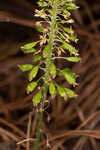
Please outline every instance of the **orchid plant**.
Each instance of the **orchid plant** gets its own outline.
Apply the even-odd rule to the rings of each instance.
[[[74,86],[77,84],[76,81],[76,75],[69,67],[63,68],[61,69],[56,66],[55,61],[57,59],[63,59],[70,62],[76,63],[80,61],[79,52],[73,45],[73,43],[77,43],[78,39],[73,30],[71,24],[75,22],[74,21],[71,17],[71,10],[75,10],[79,7],[75,4],[75,0],[40,0],[36,3],[38,3],[39,9],[35,11],[35,17],[40,17],[43,19],[40,21],[38,21],[38,24],[37,29],[40,33],[40,38],[38,41],[34,41],[30,43],[28,43],[21,47],[22,51],[26,54],[33,53],[32,63],[30,64],[23,64],[19,66],[20,68],[23,72],[28,71],[29,71],[28,78],[29,82],[26,88],[27,94],[29,94],[35,90],[38,92],[33,96],[32,100],[33,106],[38,107],[39,104],[41,107],[40,111],[40,115],[37,129],[35,146],[35,150],[39,149],[40,134],[41,124],[42,126],[43,114],[44,106],[47,101],[48,97],[48,91],[52,99],[54,99],[57,94],[61,96],[65,101],[69,98],[75,98],[77,95],[74,91],[68,88],[63,87],[57,83],[55,79],[58,77],[56,76],[62,76],[70,85]],[[44,28],[42,25],[42,23],[46,23],[48,27]],[[39,70],[43,71],[42,72],[42,75],[36,76],[39,74]]]

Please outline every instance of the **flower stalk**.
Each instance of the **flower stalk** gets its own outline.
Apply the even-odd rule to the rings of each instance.
[[[53,11],[51,18],[51,22],[50,31],[49,42],[47,43],[50,43],[49,50],[49,52],[46,59],[46,68],[44,82],[43,90],[44,88],[43,93],[44,96],[43,97],[43,104],[47,97],[47,95],[48,81],[50,77],[50,73],[49,75],[51,62],[53,48],[54,42],[54,38],[56,30],[55,29],[56,20],[57,16],[58,4],[59,0],[55,0],[53,4],[52,13]],[[44,111],[40,112],[40,114],[37,130],[36,139],[35,146],[35,150],[38,150],[39,148],[40,134],[42,124],[43,116],[43,112]],[[44,108],[44,103],[43,106]]]
[[[38,24],[38,28],[37,29],[41,34],[41,39],[38,41],[29,43],[22,46],[22,50],[25,54],[34,53],[34,57],[32,58],[33,62],[32,64],[27,64],[21,65],[19,66],[22,71],[29,71],[29,83],[26,89],[27,93],[34,92],[37,88],[37,93],[33,96],[32,100],[33,104],[33,107],[37,107],[40,106],[39,113],[39,119],[36,133],[35,150],[39,150],[40,135],[42,126],[43,116],[44,107],[48,97],[47,93],[51,94],[51,99],[56,97],[55,96],[58,94],[65,100],[69,98],[75,98],[77,95],[74,91],[68,88],[64,88],[55,81],[56,77],[59,76],[63,76],[68,83],[73,86],[77,85],[76,84],[76,74],[71,71],[70,68],[64,68],[60,69],[56,67],[56,65],[54,61],[56,59],[62,59],[75,63],[79,61],[80,61],[78,50],[71,44],[72,42],[77,43],[78,40],[70,24],[73,23],[73,18],[72,20],[70,10],[74,10],[78,8],[75,4],[73,0],[39,0],[38,3],[40,9],[35,11],[35,16],[43,18],[45,23],[47,21],[49,27],[44,29],[41,24],[41,20]],[[43,75],[38,79],[36,78],[38,73],[39,73],[39,70],[43,71]],[[62,53],[66,53],[67,50],[67,57],[62,55]],[[37,49],[37,45],[41,47],[39,51]],[[42,86],[40,82],[40,81],[42,80]]]

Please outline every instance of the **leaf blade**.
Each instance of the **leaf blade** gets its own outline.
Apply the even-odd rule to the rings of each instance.
[[[77,96],[77,95],[73,90],[66,88],[64,88],[64,89],[66,93],[69,98],[76,98]]]
[[[21,46],[21,49],[30,49],[36,46],[39,42],[40,41],[38,41],[34,42],[28,43],[23,46]]]
[[[34,96],[33,96],[32,100],[33,104],[37,105],[38,104],[40,103],[42,96],[42,92],[40,91]]]
[[[56,67],[54,63],[51,63],[50,68],[50,73],[54,79],[56,76]]]
[[[66,69],[61,70],[58,75],[60,76],[64,76],[66,80],[67,80],[69,84],[74,85],[76,84],[76,77],[75,73],[71,72],[69,68],[64,68]]]
[[[74,47],[68,43],[67,42],[63,42],[63,44],[59,47],[65,50],[67,50],[72,54],[76,56],[80,55],[78,54],[78,50]]]
[[[79,62],[80,61],[80,57],[66,57],[66,61],[67,60],[71,62]]]
[[[65,99],[67,98],[66,92],[65,92],[64,88],[63,88],[57,84],[56,83],[58,94]]]
[[[46,58],[49,56],[50,50],[50,44],[48,43],[43,50],[43,57]]]
[[[53,82],[50,82],[49,87],[49,92],[52,97],[53,99],[56,93],[56,91],[55,84]]]
[[[34,91],[38,84],[35,80],[34,82],[29,83],[26,88],[27,94],[29,94],[29,93]]]
[[[29,81],[32,81],[36,76],[38,72],[39,68],[39,66],[37,66],[33,67],[33,68],[29,74]]]
[[[30,71],[33,67],[33,65],[31,64],[21,64],[23,65],[19,65],[20,70],[24,72],[26,71]]]
[[[33,58],[33,62],[37,62],[37,61],[41,60],[42,56],[40,55],[35,55]]]
[[[22,49],[23,53],[26,54],[33,53],[37,51],[36,49],[32,48],[30,49]]]

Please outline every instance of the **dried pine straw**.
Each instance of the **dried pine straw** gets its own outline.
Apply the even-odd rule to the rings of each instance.
[[[46,149],[55,150],[99,150],[100,144],[100,67],[100,33],[99,29],[100,25],[100,20],[95,18],[95,16],[93,12],[98,13],[95,6],[91,4],[91,6],[85,1],[80,1],[80,5],[82,8],[76,14],[76,16],[73,15],[78,22],[74,27],[80,39],[79,46],[82,62],[72,66],[72,70],[79,75],[78,80],[79,84],[75,89],[79,96],[76,99],[68,100],[65,102],[58,96],[51,102],[51,106],[45,111],[44,116],[44,120],[41,135],[40,150],[48,150]],[[35,134],[37,122],[38,115],[32,105],[31,99],[34,94],[27,95],[25,92],[25,85],[27,85],[27,73],[25,76],[17,67],[17,65],[25,62],[29,62],[31,56],[26,56],[22,57],[16,56],[15,58],[13,57],[8,58],[0,63],[0,143],[8,143],[19,142],[31,138],[35,139]],[[22,144],[17,147],[19,149],[24,148],[22,149],[32,150],[34,145],[34,141],[30,140],[26,140],[26,142],[22,142]],[[57,79],[64,87],[69,85],[62,79]],[[60,60],[57,64],[60,67],[67,65]],[[86,15],[89,17],[90,23],[84,19]]]

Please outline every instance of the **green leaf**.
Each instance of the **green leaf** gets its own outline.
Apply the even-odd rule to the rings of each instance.
[[[75,92],[67,88],[64,88],[64,89],[66,93],[69,98],[76,98],[77,96]]]
[[[50,44],[48,43],[43,50],[43,57],[46,58],[49,56],[50,50]]]
[[[65,37],[72,41],[76,43],[77,43],[78,40],[76,34],[75,36],[73,29],[72,31],[72,27],[68,28],[68,27],[61,26],[64,31],[67,32],[68,35]],[[65,35],[66,35],[66,34],[65,33]]]
[[[64,76],[69,83],[70,84],[71,84],[75,85],[76,83],[76,77],[75,73],[71,72],[69,68],[67,68],[63,70],[63,72]]]
[[[33,68],[29,74],[29,81],[30,81],[34,80],[32,79],[35,78],[38,72],[39,68],[39,66],[37,66],[33,67]]]
[[[33,65],[31,64],[21,64],[23,65],[19,65],[20,70],[24,72],[27,71],[31,70],[33,67]]]
[[[38,83],[36,81],[34,82],[29,83],[26,89],[27,93],[28,94],[33,91],[35,91],[33,90],[37,87]]]
[[[67,97],[66,93],[64,89],[65,88],[63,88],[57,84],[56,83],[57,89],[57,90],[60,96],[63,97],[64,97],[65,100]]]
[[[70,53],[75,55],[76,56],[80,55],[78,54],[78,50],[76,49],[74,49],[76,48],[71,45],[65,42],[63,42],[63,44],[59,47],[61,48],[69,51]]]
[[[64,34],[65,33],[62,33],[58,35],[58,38],[61,40],[65,40],[66,38]]]
[[[73,3],[70,3],[68,7],[67,5],[67,10],[75,10],[79,8],[78,6]]]
[[[69,28],[67,27],[62,26],[63,30],[68,33],[71,34],[75,33],[74,32],[72,29],[72,27]]]
[[[54,79],[56,76],[56,67],[54,63],[51,63],[50,68],[50,73]]]
[[[38,1],[38,5],[41,7],[47,7],[48,5],[48,3],[44,1]]]
[[[32,42],[24,45],[24,46],[21,47],[21,49],[26,49],[24,50],[29,49],[30,49],[36,46],[39,41],[35,41],[37,42]]]
[[[71,62],[79,62],[80,61],[80,57],[66,57],[66,61],[67,60]]]
[[[37,31],[42,32],[44,32],[44,28],[41,26],[37,26],[36,30],[37,28]]]
[[[41,60],[42,56],[40,55],[35,55],[33,58],[33,62],[37,62],[37,61]]]
[[[36,105],[40,103],[42,96],[42,92],[40,91],[34,96],[33,97],[32,101],[34,105],[35,103]]]
[[[37,50],[33,48],[30,49],[22,49],[22,50],[25,54],[32,53],[33,53]]]
[[[67,69],[61,70],[61,73],[60,71],[59,76],[64,76],[66,80],[67,80],[69,84],[75,85],[76,83],[76,77],[75,73],[71,72],[69,68],[65,68]]]
[[[69,39],[74,42],[77,43],[78,41],[77,36],[73,34],[71,35],[69,35]]]
[[[67,19],[71,16],[71,13],[65,9],[63,11],[63,16],[66,20]]]
[[[53,82],[50,82],[49,87],[49,92],[51,95],[53,99],[56,93],[56,91],[55,84]]]

